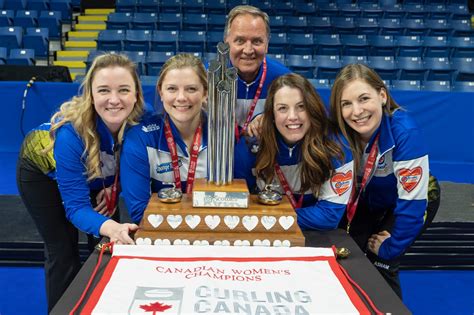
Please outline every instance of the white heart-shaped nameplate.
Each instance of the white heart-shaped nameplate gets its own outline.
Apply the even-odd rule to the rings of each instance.
[[[220,217],[217,215],[207,215],[205,218],[205,222],[210,229],[213,230],[219,225],[220,221]]]
[[[268,246],[266,247],[270,246],[270,241],[267,239],[260,241],[262,240],[256,239],[255,241],[254,239],[253,246]]]
[[[242,219],[242,223],[244,226],[248,231],[252,231],[256,226],[258,223],[258,217],[256,216],[244,216]]]
[[[151,245],[152,243],[151,239],[149,238],[137,238],[136,243],[138,245]]]
[[[158,214],[150,214],[147,219],[148,219],[149,223],[155,228],[157,228],[163,221],[163,216]]]
[[[175,229],[182,223],[182,219],[181,215],[168,215],[166,219],[169,225],[174,229]]]
[[[276,247],[281,247],[282,246],[282,242],[280,240],[276,240],[273,242],[273,246]]]
[[[233,229],[237,226],[240,221],[239,217],[235,215],[226,215],[224,218],[224,222],[228,228],[232,230]]]
[[[209,242],[206,240],[195,240],[193,243],[193,245],[198,246],[205,246],[209,245]]]
[[[294,223],[294,217],[290,216],[281,216],[278,221],[279,221],[279,223],[283,228],[284,230],[288,230]]]
[[[282,246],[285,247],[290,247],[291,243],[289,240],[285,240],[282,242]]]
[[[171,243],[169,239],[157,239],[154,241],[154,245],[171,245]]]
[[[273,216],[262,216],[261,218],[261,222],[263,226],[264,226],[266,230],[270,230],[275,224],[276,222],[276,218]]]
[[[226,240],[222,240],[221,245],[224,246],[230,246],[230,241]]]
[[[235,240],[234,242],[234,246],[242,246],[242,241],[240,240]]]
[[[187,224],[191,229],[195,229],[195,227],[199,224],[201,220],[200,216],[196,215],[186,215],[185,220],[185,221]]]

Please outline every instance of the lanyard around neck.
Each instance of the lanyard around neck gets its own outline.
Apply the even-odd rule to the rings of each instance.
[[[292,206],[295,210],[302,207],[304,194],[302,193],[298,201],[297,202],[293,192],[290,187],[286,178],[278,163],[275,163],[275,171],[284,190]]]
[[[109,215],[112,215],[117,205],[117,197],[119,189],[119,181],[118,181],[120,169],[119,159],[120,157],[120,149],[119,149],[114,152],[114,153],[116,161],[116,170],[114,178],[114,183],[110,186],[111,188],[110,197],[109,195],[105,189],[105,185],[103,185],[107,211]]]
[[[197,162],[199,150],[201,142],[202,125],[199,123],[194,135],[190,152],[190,158],[188,174],[187,179],[187,186],[186,193],[192,192],[193,185],[195,177],[195,173],[197,166]],[[181,189],[182,187],[181,183],[180,174],[177,151],[176,145],[171,129],[168,116],[165,119],[164,129],[165,127],[165,135],[167,142],[168,148],[170,152],[171,156],[175,186],[176,188]]]

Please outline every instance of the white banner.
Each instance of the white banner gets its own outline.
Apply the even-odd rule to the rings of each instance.
[[[368,310],[341,273],[331,248],[277,248],[194,246],[114,246],[114,254],[100,281],[82,312],[96,314],[301,314],[369,314]]]

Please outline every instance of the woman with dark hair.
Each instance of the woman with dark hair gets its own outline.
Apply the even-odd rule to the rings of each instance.
[[[120,244],[134,244],[128,233],[139,228],[134,224],[121,224],[110,218],[116,214],[119,189],[118,174],[118,157],[123,134],[127,127],[138,123],[144,107],[143,94],[134,63],[125,56],[114,54],[106,54],[97,57],[86,75],[82,84],[82,93],[62,105],[49,124],[44,124],[30,132],[23,142],[17,167],[17,183],[22,200],[32,217],[45,244],[45,259],[46,286],[49,311],[53,308],[80,268],[80,260],[78,246],[78,229],[91,235],[89,245],[91,251],[100,236],[109,237],[111,241]]]
[[[343,214],[351,191],[353,174],[351,152],[345,148],[341,142],[342,138],[333,132],[322,101],[308,80],[298,74],[286,74],[275,79],[270,86],[263,113],[260,143],[255,162],[255,173],[257,177],[257,186],[261,190],[269,184],[287,196],[296,212],[299,226],[304,230],[321,230],[336,229]]]
[[[350,234],[401,298],[401,292],[398,275],[398,269],[400,258],[426,225],[432,221],[439,206],[439,187],[435,178],[430,176],[427,150],[420,130],[406,112],[391,97],[385,84],[375,71],[362,64],[353,64],[342,68],[334,83],[331,94],[331,117],[338,125],[341,132],[349,142],[354,158],[356,180],[357,184],[347,208],[347,217],[344,223]]]

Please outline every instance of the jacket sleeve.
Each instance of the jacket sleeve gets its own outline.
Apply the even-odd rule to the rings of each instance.
[[[336,229],[345,211],[351,193],[353,180],[353,166],[352,155],[346,152],[345,163],[336,168],[331,178],[324,183],[321,188],[316,203],[312,206],[297,209],[298,224],[302,230],[329,230]]]
[[[151,196],[151,186],[150,165],[148,157],[147,146],[143,136],[145,136],[139,125],[133,127],[126,133],[121,154],[120,171],[121,179],[122,195],[127,206],[128,212],[133,222],[139,224]]]
[[[57,182],[65,209],[67,219],[71,221],[77,228],[84,232],[99,236],[100,227],[108,218],[98,213],[93,209],[90,198],[90,189],[87,179],[85,163],[83,156],[84,145],[78,135],[72,130],[66,126],[62,126],[56,133],[56,138],[54,146],[54,156],[56,163]]]
[[[394,175],[396,179],[397,189],[398,194],[395,208],[393,212],[395,219],[390,238],[386,239],[382,244],[379,250],[379,256],[384,259],[392,259],[402,254],[411,244],[415,239],[421,230],[423,225],[423,219],[427,203],[427,195],[429,179],[429,165],[427,152],[423,143],[421,134],[419,129],[409,129],[394,135],[396,143],[393,154],[393,161]]]

